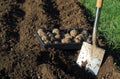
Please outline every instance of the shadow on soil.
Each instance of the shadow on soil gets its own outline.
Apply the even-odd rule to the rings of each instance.
[[[9,26],[8,28],[12,29],[16,27],[14,26],[16,26],[18,22],[22,20],[25,14],[25,13],[21,8],[20,10],[19,6],[15,5],[11,5],[11,10],[7,13],[3,15],[3,17],[5,24]]]
[[[37,65],[40,65],[45,63],[46,64],[50,64],[55,67],[54,73],[61,74],[61,72],[57,72],[56,68],[57,69],[59,69],[65,73],[64,75],[70,75],[75,77],[75,79],[97,79],[96,76],[95,76],[90,73],[85,71],[85,68],[80,68],[76,63],[76,57],[77,59],[76,55],[77,57],[76,51],[72,51],[74,50],[70,51],[66,50],[68,51],[57,50],[53,50],[55,51],[48,52],[42,51],[44,52],[40,52],[40,56],[37,57]]]
[[[24,3],[26,1],[24,0],[17,0],[17,3]]]
[[[119,71],[120,71],[120,49],[112,51],[111,55],[112,55],[115,63]]]
[[[75,3],[81,8],[82,8],[83,12],[87,18],[89,23],[92,25],[94,24],[94,15],[93,17],[92,12],[79,2]]]
[[[50,0],[43,0],[44,3],[43,8],[44,9],[46,13],[48,18],[48,22],[47,25],[51,27],[48,28],[59,28],[60,26],[60,21],[59,14],[59,10],[56,8],[57,6],[55,2]]]
[[[10,78],[6,72],[5,68],[4,70],[3,68],[0,72],[0,79],[10,79]]]
[[[18,5],[13,5],[9,6],[11,7],[10,11],[8,11],[8,12],[4,14],[2,18],[3,18],[3,23],[6,27],[6,37],[5,35],[6,39],[6,44],[8,44],[8,47],[2,50],[9,51],[10,51],[12,47],[13,48],[17,43],[17,41],[18,43],[20,38],[19,31],[19,26],[17,26],[17,22],[18,23],[22,20],[25,15],[25,12],[21,9],[20,9]]]
[[[37,65],[44,64],[45,63],[46,64],[47,62],[48,64],[51,59],[49,55],[50,53],[51,52],[43,51],[39,53],[41,54],[40,55],[39,54],[37,58],[36,62],[37,60]]]

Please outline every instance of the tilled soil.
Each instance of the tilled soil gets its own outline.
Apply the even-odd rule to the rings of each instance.
[[[72,28],[74,27],[79,28],[83,28],[91,30],[92,29],[91,25],[87,19],[87,18],[84,13],[84,9],[79,5],[78,4],[77,0],[25,0],[0,0],[0,79],[93,79],[98,77],[98,79],[120,79],[119,74],[116,70],[114,66],[112,61],[112,57],[108,57],[108,58],[102,66],[99,73],[97,77],[94,76],[89,73],[85,72],[83,67],[82,69],[76,65],[76,61],[79,51],[80,50],[67,50],[67,51],[51,49],[44,49],[39,43],[34,33],[34,29],[37,28],[47,28],[47,29],[56,27],[57,28]]]

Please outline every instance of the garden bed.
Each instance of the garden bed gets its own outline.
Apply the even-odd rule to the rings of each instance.
[[[90,73],[85,72],[85,70],[80,68],[76,63],[76,60],[79,53],[79,50],[75,50],[69,51],[70,50],[65,51],[56,49],[44,49],[40,44],[37,39],[37,38],[34,33],[34,29],[37,27],[38,28],[63,28],[61,29],[68,28],[74,28],[74,27],[87,29],[92,31],[92,26],[88,20],[84,13],[84,8],[79,5],[78,4],[77,0],[26,0],[1,0],[0,3],[0,78],[9,79],[93,79],[97,77],[100,79],[104,78],[105,79],[119,79],[119,73],[116,69],[112,61],[113,57],[108,57],[107,52],[99,73],[97,76],[94,76]]]

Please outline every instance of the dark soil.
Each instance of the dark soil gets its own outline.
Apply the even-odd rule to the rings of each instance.
[[[37,28],[55,28],[53,27],[62,28],[71,28],[75,27],[79,28],[83,28],[87,29],[92,30],[92,28],[90,22],[88,21],[86,16],[85,16],[83,7],[79,5],[78,4],[77,0],[25,0],[0,0],[0,79],[93,79],[98,77],[98,79],[120,79],[119,74],[116,70],[114,66],[112,60],[113,62],[112,57],[108,57],[102,66],[99,73],[96,77],[92,75],[89,73],[85,72],[84,68],[81,69],[76,63],[77,55],[78,57],[79,50],[73,50],[71,51],[67,50],[65,51],[56,49],[44,49],[39,43],[34,33],[34,29]]]

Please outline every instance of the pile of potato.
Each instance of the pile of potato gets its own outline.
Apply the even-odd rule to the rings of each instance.
[[[81,43],[84,39],[85,41],[88,36],[88,34],[87,30],[83,30],[82,32],[78,32],[80,31],[77,29],[61,30],[57,29],[59,28],[55,28],[52,30],[46,30],[40,29],[39,28],[38,33],[42,40],[45,44],[56,44],[63,43],[61,44],[68,43]]]

